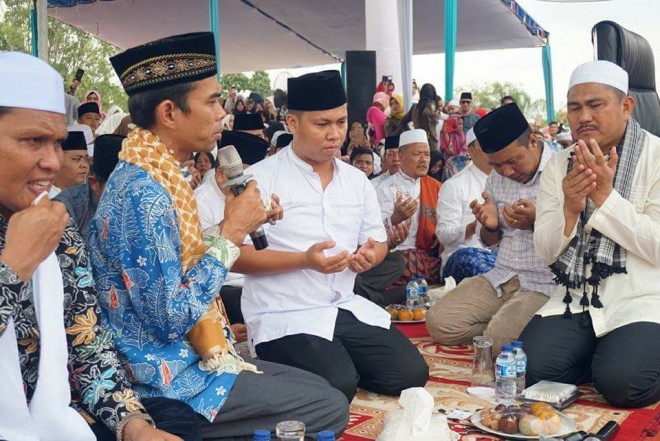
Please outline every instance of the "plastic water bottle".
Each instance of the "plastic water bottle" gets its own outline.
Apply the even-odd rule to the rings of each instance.
[[[510,344],[513,348],[516,365],[516,371],[517,375],[516,380],[516,396],[521,396],[525,388],[525,381],[527,362],[527,358],[526,354],[523,349],[523,341],[514,341]]]
[[[502,346],[501,351],[496,361],[495,375],[496,379],[496,400],[498,404],[512,405],[514,402],[516,391],[516,364],[515,357],[513,353],[513,349],[511,345]]]
[[[318,432],[316,441],[334,441],[336,440],[335,435],[333,431],[329,431],[325,430],[327,431],[322,431]]]
[[[261,429],[259,429],[254,431],[253,436],[253,441],[270,441],[271,439],[271,434],[269,430]]]
[[[418,277],[417,282],[419,286],[419,302],[420,306],[428,306],[429,301],[428,292],[428,284],[424,277],[420,274]]]
[[[409,309],[413,309],[417,306],[419,299],[419,286],[417,282],[415,277],[413,276],[408,283],[406,287],[406,304]]]

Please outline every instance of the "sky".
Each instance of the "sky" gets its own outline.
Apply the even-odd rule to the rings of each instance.
[[[550,35],[553,69],[555,109],[565,107],[568,84],[572,70],[583,62],[595,59],[591,40],[591,28],[601,20],[612,20],[647,39],[655,51],[656,65],[656,83],[660,84],[660,0],[626,0],[592,1],[580,3],[566,3],[535,0],[517,0],[521,5]],[[545,98],[541,48],[457,53],[454,85],[457,90],[469,89],[469,85],[500,81],[508,81],[519,85],[534,99]],[[435,85],[439,94],[444,95],[444,55],[430,55],[413,56],[413,76],[419,85],[429,82]],[[271,79],[276,87],[286,79],[288,73],[278,70],[271,72]],[[287,69],[289,75],[296,76],[319,68]],[[326,67],[338,68],[336,64]]]

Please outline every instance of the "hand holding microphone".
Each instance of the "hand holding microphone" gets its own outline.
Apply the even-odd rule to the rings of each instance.
[[[267,214],[262,201],[255,181],[249,181],[251,175],[243,173],[243,163],[234,146],[230,145],[218,150],[218,164],[229,181],[224,185],[231,189],[231,194],[227,196],[224,216],[223,235],[228,239],[238,245],[242,244],[245,234],[249,233],[256,250],[260,250],[268,247],[268,242],[263,229],[261,225],[267,220]]]

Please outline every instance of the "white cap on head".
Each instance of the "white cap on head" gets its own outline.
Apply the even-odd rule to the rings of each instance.
[[[275,146],[277,145],[277,141],[280,135],[287,133],[286,131],[282,130],[278,130],[272,135],[271,144],[271,145]]]
[[[5,107],[20,108],[52,112],[61,114],[65,114],[65,102],[64,81],[60,74],[44,61],[33,56],[18,52],[1,52],[0,57],[0,106]]]
[[[447,106],[451,106],[460,107],[460,104],[458,100],[454,99],[451,99],[447,104]]]
[[[623,69],[617,65],[611,62],[603,60],[597,60],[584,63],[577,67],[572,73],[569,84],[569,90],[576,85],[586,83],[597,83],[611,86],[628,95],[628,88],[629,82],[628,73]]]
[[[399,141],[399,148],[409,144],[418,143],[423,143],[428,145],[428,138],[426,132],[422,129],[415,129],[411,130],[405,131],[401,133]]]
[[[69,132],[76,131],[83,132],[87,146],[87,151],[89,156],[94,157],[94,137],[91,129],[88,125],[76,123],[69,126],[67,128]]]
[[[573,142],[573,140],[572,136],[570,132],[560,132],[562,133],[558,133],[556,138],[557,142],[561,143],[564,142]]]
[[[474,130],[475,129],[471,128],[466,135],[466,143],[468,146],[477,139],[476,134],[475,136]]]

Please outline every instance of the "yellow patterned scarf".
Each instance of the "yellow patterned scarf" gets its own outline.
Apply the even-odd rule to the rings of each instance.
[[[198,263],[206,251],[201,229],[201,223],[198,216],[197,206],[192,187],[183,174],[180,164],[154,133],[131,124],[131,131],[123,142],[118,158],[142,168],[166,190],[172,199],[177,216],[181,242],[181,262],[184,274],[193,266]],[[188,339],[209,370],[229,371],[256,370],[254,366],[243,361],[225,336],[225,329],[229,329],[229,322],[221,299],[219,295],[193,328],[188,333]]]

